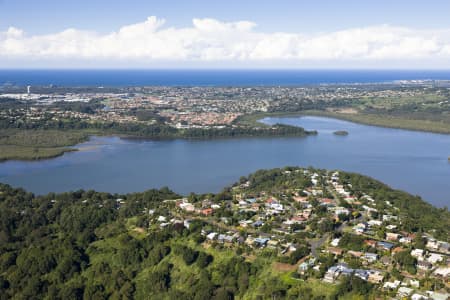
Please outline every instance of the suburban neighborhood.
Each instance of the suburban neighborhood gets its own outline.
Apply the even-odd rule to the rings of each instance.
[[[292,271],[292,276],[298,280],[306,281],[319,278],[323,283],[332,285],[341,282],[343,278],[353,276],[374,285],[387,296],[397,299],[448,299],[448,292],[450,276],[450,245],[447,240],[438,240],[428,233],[419,234],[403,230],[401,210],[389,202],[379,203],[369,194],[355,189],[341,178],[339,172],[318,172],[307,169],[290,168],[283,171],[283,176],[301,178],[300,189],[279,190],[275,193],[264,191],[255,192],[251,180],[242,180],[230,189],[232,200],[217,201],[204,196],[202,200],[195,195],[180,199],[165,201],[164,209],[153,209],[148,212],[150,230],[176,225],[188,228],[194,223],[202,224],[201,234],[204,247],[214,247],[220,249],[233,249],[248,260],[261,255],[271,255],[277,258],[278,266]]]

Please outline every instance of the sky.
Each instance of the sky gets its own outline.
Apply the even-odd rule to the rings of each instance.
[[[0,68],[232,68],[326,68],[365,69],[369,68],[424,69],[450,69],[450,0],[430,0],[426,1],[384,0],[313,0],[308,1],[279,0],[275,1],[259,0],[167,0],[161,1],[145,0],[79,0],[75,1],[47,0],[0,0]]]

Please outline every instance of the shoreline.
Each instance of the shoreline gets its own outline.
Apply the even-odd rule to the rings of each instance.
[[[45,153],[35,156],[31,155],[27,156],[26,155],[20,156],[8,155],[4,156],[0,156],[0,163],[3,163],[11,161],[21,161],[28,162],[39,161],[48,160],[63,156],[65,153],[76,152],[82,150],[78,148],[65,148],[61,149],[55,148],[47,148],[48,149],[45,149],[51,153]],[[24,148],[28,150],[29,147],[24,147],[20,149],[24,149]],[[39,150],[43,150],[42,148]]]
[[[259,121],[265,118],[286,117],[293,117],[312,116],[330,118],[341,120],[363,125],[412,131],[448,135],[450,134],[450,124],[446,127],[439,129],[425,128],[424,125],[442,125],[443,123],[434,121],[400,118],[370,114],[352,113],[353,114],[314,110],[304,110],[306,111],[292,112],[284,112],[262,113],[255,114],[244,116],[237,122],[244,122],[244,124],[259,124],[268,125]],[[386,121],[403,122],[405,124],[391,124],[381,123]]]
[[[332,118],[359,124],[378,127],[429,133],[446,135],[450,134],[450,124],[448,128],[426,128],[425,125],[442,125],[442,123],[431,121],[406,119],[356,113],[352,114],[348,114],[328,111],[307,110],[296,112],[276,112],[252,114],[239,117],[234,124],[246,127],[260,127],[267,129],[269,125],[261,121],[266,118],[314,116],[319,117]],[[73,147],[79,144],[89,141],[92,136],[106,137],[110,137],[114,136],[122,139],[135,140],[142,140],[161,141],[179,139],[204,141],[222,139],[249,138],[304,137],[318,135],[317,130],[305,130],[303,134],[294,133],[253,135],[249,134],[222,136],[183,136],[183,133],[179,136],[154,137],[137,135],[120,132],[102,132],[97,130],[87,129],[82,131],[85,135],[82,140],[70,145],[65,145],[64,148],[58,147],[36,147],[42,150],[51,152],[40,156],[35,156],[32,154],[0,157],[0,163],[10,161],[36,161],[56,158],[61,156],[68,152],[87,150],[82,148],[65,148],[68,147]],[[16,147],[20,150],[29,151],[30,146],[12,145],[0,145],[7,147]],[[72,133],[70,130],[63,133],[68,134]],[[389,121],[394,123],[389,124]],[[292,126],[298,128],[302,127]]]
[[[438,129],[438,128],[433,129],[423,127],[426,125],[436,126],[443,123],[432,121],[420,120],[416,120],[400,118],[390,117],[385,117],[378,115],[362,114],[358,113],[354,114],[347,114],[334,112],[320,111],[303,111],[305,112],[297,114],[300,116],[310,116],[325,117],[332,118],[340,120],[347,121],[358,124],[378,127],[396,129],[430,133],[437,134],[450,135],[450,123],[447,128]],[[395,123],[397,124],[387,124],[381,122],[390,122],[388,121],[397,122],[403,122],[403,124]]]
[[[55,158],[62,156],[67,153],[73,152],[82,151],[82,149],[74,148],[68,148],[67,150],[63,150],[59,153],[49,155],[41,156],[35,158],[29,157],[31,158],[19,157],[0,158],[0,163],[2,163],[10,161],[26,161],[30,162],[37,161],[47,160]]]

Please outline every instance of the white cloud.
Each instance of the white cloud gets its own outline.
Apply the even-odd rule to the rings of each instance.
[[[69,29],[60,32],[42,35],[28,35],[20,29],[12,27],[0,33],[0,65],[14,65],[20,67],[20,63],[43,61],[50,66],[56,66],[73,61],[94,66],[99,61],[117,64],[149,65],[167,62],[182,64],[187,63],[205,65],[212,63],[257,65],[262,64],[275,67],[281,65],[311,66],[325,62],[329,64],[354,66],[369,64],[389,66],[393,61],[406,65],[415,64],[445,67],[450,67],[450,30],[422,30],[384,25],[350,29],[332,32],[309,35],[299,33],[270,33],[258,31],[256,24],[248,21],[224,22],[214,19],[193,19],[192,26],[181,28],[169,27],[165,25],[165,20],[152,16],[143,22],[125,26],[114,32],[103,34],[92,31]]]

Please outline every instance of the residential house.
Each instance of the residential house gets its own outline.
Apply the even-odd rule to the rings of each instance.
[[[206,239],[211,241],[215,239],[218,235],[218,233],[214,232],[212,232],[206,235]]]
[[[431,253],[427,259],[426,260],[431,263],[434,264],[438,263],[443,261],[444,259],[443,255],[435,253]]]
[[[385,222],[390,221],[394,221],[398,220],[398,217],[393,215],[386,214],[382,216],[382,220]]]
[[[264,222],[260,220],[255,221],[252,225],[252,226],[256,228],[260,227],[264,225]]]
[[[424,254],[424,250],[422,249],[413,249],[410,254],[414,257],[418,259],[422,259]]]
[[[340,271],[338,267],[334,266],[331,266],[327,271],[324,276],[324,281],[330,283],[334,283],[334,282],[340,274]]]
[[[219,234],[217,239],[219,243],[223,243],[232,244],[234,241],[234,237],[230,235],[220,234]]]
[[[378,259],[378,255],[376,253],[372,253],[366,252],[365,254],[364,252],[363,259],[365,259],[367,262],[371,263],[373,263]]]
[[[400,243],[405,244],[411,244],[413,240],[413,238],[409,236],[404,236],[400,238],[399,241]]]
[[[413,289],[407,287],[403,287],[403,286],[399,288],[397,292],[397,296],[400,298],[404,298],[408,297],[412,294],[413,290]]]
[[[393,247],[394,245],[391,243],[382,241],[378,241],[377,243],[377,247],[382,249],[385,250],[390,251]]]
[[[382,272],[375,270],[369,270],[369,275],[367,281],[371,283],[378,284],[382,282],[384,278],[384,276]]]
[[[213,209],[211,208],[206,208],[201,210],[201,214],[203,214],[205,216],[209,216],[213,214]]]
[[[382,221],[378,220],[369,220],[367,223],[371,226],[380,226],[382,225]]]
[[[343,249],[335,247],[328,247],[326,251],[329,253],[333,254],[334,255],[339,256],[343,254]]]
[[[279,241],[271,239],[271,241],[270,239],[267,243],[267,246],[271,248],[275,248],[279,245]]]
[[[438,250],[440,246],[438,242],[439,241],[437,241],[433,239],[429,239],[427,242],[426,247],[427,248],[431,250],[437,251]]]
[[[366,223],[360,223],[356,225],[352,228],[357,234],[362,234],[366,231],[367,227],[368,227]]]
[[[298,268],[298,273],[303,274],[309,269],[309,264],[306,262],[304,262],[300,264]]]
[[[336,247],[339,245],[340,238],[336,238],[332,240],[330,244],[331,246]]]
[[[399,239],[400,235],[401,234],[389,232],[387,233],[386,234],[386,239],[389,241],[397,241]]]
[[[190,227],[190,225],[192,221],[187,219],[185,220],[184,220],[183,224],[185,228],[189,229]]]
[[[439,251],[446,253],[450,253],[450,243],[442,241],[440,241],[438,242],[440,247],[439,246]]]
[[[244,228],[249,227],[247,226],[253,223],[253,221],[251,220],[243,220],[239,221],[239,226],[240,226]]]
[[[364,243],[365,244],[371,247],[375,248],[377,244],[377,241],[375,240],[365,240]]]
[[[350,251],[347,252],[349,255],[359,258],[363,256],[363,252],[350,250]]]
[[[415,288],[419,288],[420,284],[419,280],[411,279],[409,281],[409,285]]]
[[[212,201],[208,199],[206,199],[202,201],[202,208],[208,208],[212,205]]]
[[[262,238],[258,237],[260,238],[255,238],[254,240],[254,244],[258,247],[265,247],[270,239],[266,238]]]
[[[254,242],[255,238],[254,238],[250,235],[246,238],[245,243],[246,244],[249,246],[253,246],[254,244]]]
[[[294,195],[293,200],[300,203],[307,203],[309,202],[307,197],[295,196]]]
[[[391,252],[392,252],[392,255],[394,255],[400,252],[406,251],[401,247],[399,246],[394,248],[393,248]]]
[[[393,281],[395,282],[387,282],[383,285],[383,289],[388,290],[395,290],[400,286],[401,282],[397,280]]]
[[[445,279],[450,279],[450,267],[439,267],[433,272],[434,276]]]
[[[448,300],[450,298],[450,294],[448,293],[440,293],[431,291],[427,291],[428,296],[429,294],[430,299],[435,300]]]
[[[369,281],[368,280],[370,274],[368,270],[359,269],[355,269],[357,270],[354,270],[354,275],[359,278],[365,281]]]
[[[423,260],[421,260],[417,262],[417,268],[424,271],[427,271],[432,269],[432,264],[430,262]]]
[[[184,203],[180,203],[179,206],[181,209],[187,212],[193,212],[195,211],[195,207],[192,203],[186,202],[182,202]]]

